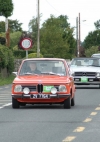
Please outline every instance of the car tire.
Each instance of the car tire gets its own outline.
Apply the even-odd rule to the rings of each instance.
[[[71,100],[71,106],[74,106],[75,104],[75,98],[74,96]]]
[[[19,108],[19,103],[16,99],[12,97],[12,108]]]
[[[64,108],[70,109],[71,107],[71,100],[70,95],[64,102]]]

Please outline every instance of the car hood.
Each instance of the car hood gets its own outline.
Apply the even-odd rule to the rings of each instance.
[[[52,83],[50,84],[57,83],[55,84],[59,83],[57,84],[62,83],[68,83],[70,81],[68,77],[66,76],[18,76],[14,79],[13,83],[18,83],[18,84],[22,83],[26,83],[24,84],[28,83],[26,84],[31,83],[35,83],[36,84],[41,83],[45,84],[43,83]]]
[[[100,72],[100,67],[88,66],[82,66],[78,67],[70,67],[70,70],[73,72],[78,72],[76,71],[81,72]]]

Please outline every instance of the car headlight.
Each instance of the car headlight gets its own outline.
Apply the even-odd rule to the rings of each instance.
[[[99,72],[95,75],[98,77],[100,77],[100,72]]]
[[[25,94],[29,94],[30,90],[28,87],[25,87],[23,90],[24,95]]]
[[[22,86],[20,85],[16,85],[14,89],[14,92],[22,92]]]
[[[57,90],[54,86],[52,89],[51,87],[51,92],[52,94],[56,94],[57,92]]]
[[[66,92],[67,90],[65,85],[60,85],[59,88],[59,92]]]

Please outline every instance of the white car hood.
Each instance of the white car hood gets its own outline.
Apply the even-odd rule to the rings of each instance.
[[[76,71],[81,72],[100,72],[100,67],[88,66],[80,66],[76,67],[74,66],[75,67],[70,67],[71,72],[78,72]]]

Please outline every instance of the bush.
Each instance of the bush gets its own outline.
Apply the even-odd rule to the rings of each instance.
[[[30,53],[29,55],[28,53],[28,58],[37,58],[37,53]],[[40,54],[40,58],[43,58],[43,56],[44,55]]]
[[[44,54],[44,58],[54,58],[54,55],[52,54]]]
[[[12,50],[11,51],[8,47],[1,45],[0,46],[0,68],[3,68],[1,69],[6,68],[7,68],[7,71],[9,75],[13,70],[14,68],[14,58]]]
[[[26,51],[24,50],[13,50],[14,57],[18,59],[18,58],[21,59],[26,57]],[[32,53],[34,52],[30,50],[29,49],[28,54]],[[15,46],[15,48],[16,48],[16,47]]]

